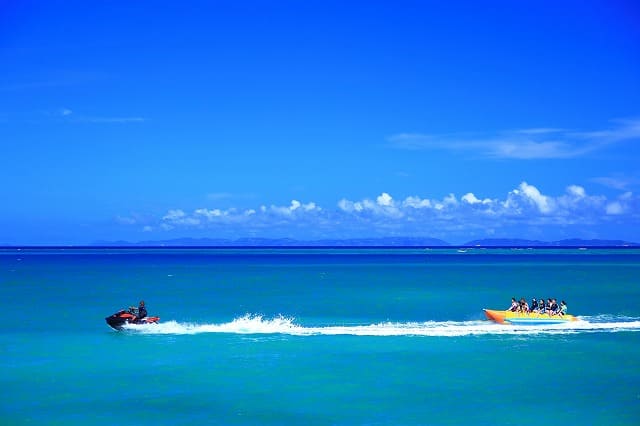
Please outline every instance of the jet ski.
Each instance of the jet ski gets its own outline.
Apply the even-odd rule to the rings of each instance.
[[[127,310],[121,310],[105,318],[106,321],[109,326],[116,330],[123,330],[124,326],[128,324],[155,324],[159,322],[160,318],[155,316],[149,316],[139,319],[136,316],[133,309]]]

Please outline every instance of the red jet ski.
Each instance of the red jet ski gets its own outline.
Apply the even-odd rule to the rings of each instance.
[[[106,321],[109,326],[116,330],[122,330],[126,324],[155,324],[159,322],[160,318],[153,316],[148,316],[140,319],[136,317],[136,316],[132,308],[128,310],[121,310],[117,312],[112,315],[105,318]]]

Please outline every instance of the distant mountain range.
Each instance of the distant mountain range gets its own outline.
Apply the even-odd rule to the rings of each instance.
[[[623,247],[627,246],[640,247],[638,243],[620,240],[580,239],[567,239],[550,242],[546,241],[519,239],[485,239],[473,240],[461,245],[455,245],[439,239],[410,237],[386,237],[384,238],[326,239],[309,241],[292,239],[245,238],[233,240],[227,239],[197,238],[182,238],[169,240],[132,242],[124,241],[96,241],[90,246],[121,247],[456,247],[460,246],[467,247],[607,247]]]

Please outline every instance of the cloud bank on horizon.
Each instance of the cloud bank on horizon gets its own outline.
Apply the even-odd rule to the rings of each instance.
[[[574,238],[633,239],[639,237],[625,228],[630,224],[637,224],[640,219],[640,197],[629,189],[638,185],[633,175],[594,177],[590,181],[615,190],[613,194],[590,194],[582,185],[570,184],[558,195],[544,194],[537,186],[524,181],[501,197],[490,197],[466,191],[461,195],[451,193],[440,199],[414,195],[396,199],[391,192],[382,192],[374,197],[355,200],[341,198],[335,204],[322,206],[314,201],[302,202],[294,198],[289,205],[263,205],[242,209],[232,207],[227,209],[200,207],[191,211],[181,208],[171,209],[161,217],[147,218],[144,223],[126,217],[122,223],[141,226],[144,232],[160,237],[165,233],[171,233],[177,236],[186,231],[215,231],[216,235],[272,237],[287,237],[301,239],[406,236],[432,237],[463,242],[473,238],[517,238],[550,239]],[[592,155],[611,146],[622,146],[640,140],[640,120],[636,119],[613,120],[610,127],[599,130],[583,131],[549,128],[536,128],[500,132],[486,139],[462,135],[397,134],[387,139],[392,149],[415,151],[440,150],[483,157],[490,161],[530,162],[575,159]],[[210,197],[212,202],[224,197]],[[234,198],[232,194],[225,193],[225,197]]]
[[[190,230],[215,230],[217,236],[232,235],[268,237],[281,236],[288,229],[297,229],[295,236],[300,239],[338,238],[344,235],[360,237],[414,236],[457,239],[461,242],[472,237],[513,237],[513,229],[520,228],[519,238],[540,238],[542,228],[545,235],[556,235],[560,238],[578,237],[605,238],[589,229],[595,225],[600,226],[622,220],[637,221],[640,209],[640,198],[629,190],[614,198],[588,194],[583,186],[569,185],[563,194],[554,196],[544,194],[535,186],[524,181],[501,198],[482,198],[470,191],[459,197],[452,193],[441,199],[435,199],[412,196],[397,200],[389,193],[383,192],[376,197],[359,200],[340,199],[335,206],[322,207],[314,202],[302,202],[294,199],[288,206],[262,205],[257,208],[243,209],[231,208],[225,209],[201,207],[189,212],[179,208],[169,210],[163,217],[141,219],[130,217],[118,217],[122,225],[142,227],[142,230],[159,238],[171,230],[181,235]],[[557,228],[555,233],[549,233],[549,228]]]

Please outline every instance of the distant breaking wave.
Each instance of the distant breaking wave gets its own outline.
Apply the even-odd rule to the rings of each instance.
[[[483,335],[549,335],[606,332],[619,332],[640,331],[640,318],[607,316],[582,317],[577,321],[571,323],[535,326],[517,326],[496,324],[488,321],[436,321],[399,323],[395,322],[384,322],[375,324],[361,325],[303,326],[295,323],[293,318],[281,316],[270,319],[266,319],[259,315],[248,314],[226,323],[199,324],[171,321],[147,325],[127,325],[128,330],[146,334],[186,335],[208,333],[244,334],[252,335],[280,334],[298,336],[337,335],[370,336],[422,336],[449,337]]]

